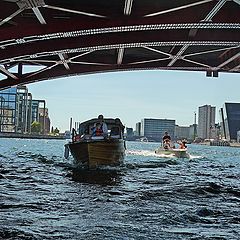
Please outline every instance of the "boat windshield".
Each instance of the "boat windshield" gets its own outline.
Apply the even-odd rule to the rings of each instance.
[[[100,136],[104,136],[104,138],[119,138],[117,139],[123,138],[124,128],[124,127],[120,119],[114,119],[106,118],[108,119],[104,119],[105,127],[107,129],[100,129],[98,125],[99,121],[98,119],[92,119],[81,123],[79,127],[78,131],[76,131],[76,135],[79,135],[81,140],[86,139],[96,139],[96,137]],[[95,132],[99,130],[99,132]]]

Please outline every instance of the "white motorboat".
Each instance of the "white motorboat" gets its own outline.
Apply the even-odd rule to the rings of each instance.
[[[163,147],[159,147],[159,148],[155,150],[155,153],[159,155],[174,156],[172,157],[183,158],[189,158],[190,156],[188,152],[187,153],[187,149],[174,149],[176,148],[164,149]]]

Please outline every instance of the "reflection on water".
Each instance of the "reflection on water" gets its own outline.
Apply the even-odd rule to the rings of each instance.
[[[114,239],[220,239],[233,240],[240,239],[239,231],[240,225],[240,149],[236,148],[189,145],[190,159],[179,159],[171,157],[166,158],[156,155],[154,151],[159,145],[155,143],[147,143],[127,142],[127,153],[123,167],[109,168],[88,171],[72,166],[72,158],[67,161],[63,158],[64,141],[34,140],[0,139],[0,239]]]

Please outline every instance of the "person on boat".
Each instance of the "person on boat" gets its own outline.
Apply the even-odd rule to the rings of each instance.
[[[163,142],[168,141],[170,142],[171,140],[171,138],[167,131],[164,133],[164,137],[163,135],[162,140]]]
[[[120,131],[118,126],[113,126],[111,129],[110,136],[113,136],[120,135]]]
[[[169,134],[167,133],[169,132],[165,132],[163,137],[162,138],[163,147],[166,151],[167,150],[171,148],[171,143],[170,145],[171,142],[171,138]]]
[[[93,127],[92,132],[93,130],[92,136],[102,136],[103,135],[103,131],[101,127],[101,124],[100,123],[96,123],[96,125],[97,126]]]
[[[99,132],[97,133],[101,135],[95,135],[96,136],[107,136],[108,134],[108,129],[107,125],[104,121],[103,115],[99,115],[98,118],[98,122],[94,124],[93,135],[94,133],[94,132],[98,131]],[[97,127],[98,125],[98,129]],[[101,130],[101,134],[100,133]]]
[[[182,149],[187,149],[187,145],[185,144],[188,143],[184,140],[179,143],[179,148]]]
[[[121,122],[119,118],[116,118],[115,120],[115,124],[116,125],[112,126],[110,133],[110,137],[112,137],[117,138],[115,137],[121,138],[123,135],[124,128],[121,129]]]

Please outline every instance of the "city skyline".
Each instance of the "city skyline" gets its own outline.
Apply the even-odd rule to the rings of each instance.
[[[125,126],[135,128],[137,122],[144,118],[154,118],[171,119],[176,120],[176,124],[182,126],[188,126],[194,123],[194,112],[198,112],[198,107],[207,104],[215,106],[217,110],[226,102],[239,102],[238,91],[240,84],[237,74],[224,73],[220,73],[218,78],[208,78],[204,72],[164,71],[150,71],[118,72],[102,73],[64,78],[49,81],[45,81],[26,85],[35,98],[42,98],[46,100],[53,126],[58,128],[62,131],[69,130],[69,121],[71,117],[77,122],[96,117],[100,113],[107,117],[117,117],[121,118]],[[216,115],[216,122],[220,118]]]

